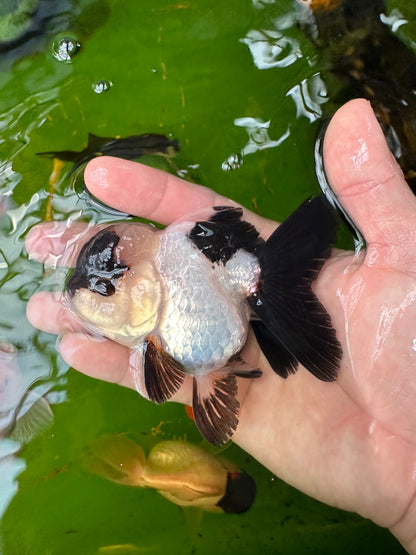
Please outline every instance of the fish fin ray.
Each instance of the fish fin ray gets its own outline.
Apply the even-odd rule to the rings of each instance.
[[[317,277],[326,259],[331,255],[331,245],[336,241],[336,231],[338,223],[335,212],[323,195],[303,203],[284,223],[279,226],[267,241],[257,252],[261,268],[261,274],[257,291],[247,299],[249,304],[271,333],[290,355],[287,359],[286,371],[292,369],[292,360],[296,359],[314,375],[324,381],[335,381],[342,356],[342,351],[329,315],[312,290],[311,284]]]
[[[286,379],[291,374],[296,373],[298,366],[298,361],[268,329],[262,321],[258,320],[259,321],[252,321],[251,325],[255,334],[258,344],[273,370],[280,376]]]
[[[30,406],[25,412],[24,403],[16,417],[14,428],[9,435],[10,438],[23,443],[27,443],[36,436],[42,433],[47,429],[53,425],[54,416],[51,407],[47,400],[43,396],[37,397],[36,393],[30,392],[32,393],[29,399],[26,399]]]
[[[193,402],[192,406],[195,422],[200,432],[208,441],[214,445],[222,445],[230,439],[238,424],[239,403],[236,396],[237,392],[237,383],[236,376],[232,373],[227,371],[220,376],[217,372],[213,372],[205,376],[194,377],[193,384]]]
[[[142,348],[140,360],[141,364],[141,374],[136,362],[134,366],[136,388],[143,396],[154,402],[159,404],[163,403],[169,399],[179,390],[185,379],[185,368],[179,363],[164,350],[157,339],[152,337],[148,337]],[[136,355],[140,353],[137,350]]]

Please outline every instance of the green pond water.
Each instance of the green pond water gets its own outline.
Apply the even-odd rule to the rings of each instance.
[[[314,49],[295,25],[295,2],[290,0],[97,0],[5,2],[0,9],[1,41],[25,34],[27,16],[16,11],[19,5],[50,7],[54,17],[44,23],[44,34],[28,38],[0,55],[0,343],[16,348],[15,369],[0,376],[0,408],[29,389],[34,397],[45,395],[53,410],[53,425],[23,446],[9,437],[0,438],[0,553],[4,555],[127,554],[131,553],[174,554],[248,553],[329,554],[339,553],[396,554],[404,552],[388,532],[353,514],[330,508],[289,487],[234,445],[227,447],[226,456],[253,475],[259,492],[251,510],[243,515],[212,514],[180,509],[153,491],[120,486],[85,472],[78,462],[83,449],[101,434],[130,433],[147,450],[161,439],[184,438],[199,444],[202,439],[181,405],[156,406],[142,399],[136,392],[93,380],[70,370],[57,354],[56,337],[32,329],[25,317],[26,302],[36,290],[62,288],[64,272],[49,272],[26,256],[23,240],[28,229],[51,212],[54,218],[108,220],[115,217],[88,203],[68,175],[71,164],[64,166],[50,205],[49,191],[53,160],[37,157],[36,152],[84,149],[90,132],[105,137],[160,133],[179,140],[180,151],[172,163],[156,155],[142,160],[213,188],[268,217],[281,221],[303,200],[318,191],[312,150],[320,118],[335,109],[327,96]],[[413,48],[416,37],[416,6],[403,0],[388,3],[392,21],[408,20],[397,31]],[[81,47],[67,60],[62,45],[67,38]]]

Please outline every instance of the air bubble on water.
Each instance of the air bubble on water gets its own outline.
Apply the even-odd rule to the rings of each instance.
[[[277,147],[289,137],[290,133],[289,125],[285,132],[276,140],[271,139],[268,133],[270,125],[270,120],[265,122],[259,118],[245,117],[234,119],[234,122],[236,126],[245,128],[249,137],[249,141],[243,148],[241,151],[242,156],[256,152],[260,150]]]
[[[221,167],[223,171],[227,171],[227,172],[238,169],[243,165],[243,157],[238,153],[231,153],[233,154],[229,155],[227,159],[223,162]]]
[[[101,94],[108,91],[113,85],[114,84],[110,81],[106,80],[100,80],[93,83],[92,87],[95,93],[100,94]]]
[[[259,146],[265,145],[269,140],[267,128],[261,127],[258,128],[253,130],[250,136],[254,143]]]
[[[70,62],[80,49],[81,45],[76,39],[68,37],[63,37],[56,40],[53,45],[53,54],[56,59],[61,62]]]

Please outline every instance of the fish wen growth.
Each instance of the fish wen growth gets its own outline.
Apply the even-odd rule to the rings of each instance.
[[[89,330],[128,346],[131,350],[130,362],[138,392],[155,403],[164,403],[177,392],[188,375],[193,379],[192,407],[196,424],[204,437],[214,445],[221,445],[230,439],[238,424],[237,377],[260,378],[261,370],[247,366],[241,355],[251,325],[261,348],[275,372],[283,378],[296,371],[299,363],[321,380],[332,381],[336,378],[342,352],[329,316],[312,290],[312,285],[329,254],[336,237],[337,221],[333,210],[322,195],[303,203],[265,242],[252,224],[243,220],[241,207],[214,207],[206,217],[179,220],[162,230],[140,223],[118,223],[102,229],[83,246],[73,272],[66,285],[66,295],[70,308],[86,325]]]

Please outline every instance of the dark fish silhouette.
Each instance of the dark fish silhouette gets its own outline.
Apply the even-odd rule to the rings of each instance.
[[[105,155],[118,157],[129,160],[133,160],[147,154],[166,154],[179,151],[179,144],[176,139],[172,139],[160,134],[148,134],[134,135],[123,138],[101,137],[90,133],[88,136],[88,143],[86,148],[80,151],[72,151],[68,150],[60,151],[53,151],[37,153],[38,156],[49,158],[57,158],[63,161],[75,162],[69,174],[71,174],[79,167],[96,157]]]

